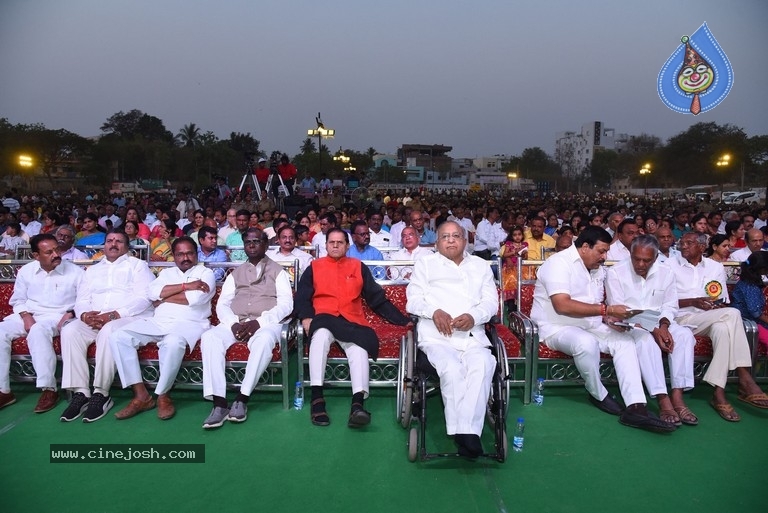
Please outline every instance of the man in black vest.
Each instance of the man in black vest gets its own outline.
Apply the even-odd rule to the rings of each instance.
[[[202,425],[205,430],[220,427],[225,421],[242,422],[247,419],[247,404],[249,397],[272,358],[272,349],[279,341],[281,333],[281,321],[289,315],[293,308],[293,296],[289,278],[282,266],[264,255],[268,247],[268,238],[262,230],[249,227],[242,239],[247,260],[237,268],[225,279],[216,308],[219,324],[202,335],[201,342],[204,398],[213,400],[213,409]],[[245,375],[234,402],[229,406],[226,399],[225,361],[227,349],[238,341],[247,343],[249,352]]]

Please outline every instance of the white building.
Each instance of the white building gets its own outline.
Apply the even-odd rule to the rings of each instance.
[[[566,131],[557,134],[555,150],[555,158],[562,167],[565,173],[571,176],[580,175],[591,162],[596,150],[615,149],[615,128],[605,128],[602,121],[594,121],[582,125],[580,132]]]

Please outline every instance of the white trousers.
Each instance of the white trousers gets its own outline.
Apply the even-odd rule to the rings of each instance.
[[[650,396],[654,397],[659,394],[667,394],[662,352],[650,333],[641,329],[634,329],[627,332],[635,341],[635,345],[643,382]],[[694,388],[693,362],[695,339],[691,330],[674,323],[669,326],[669,331],[674,341],[673,352],[668,354],[668,362],[671,381],[671,388],[688,390]]]
[[[86,397],[90,397],[89,380],[90,376],[87,355],[88,348],[92,343],[96,343],[95,367],[93,384],[94,392],[98,392],[105,396],[109,396],[109,392],[114,380],[116,368],[109,342],[109,338],[113,332],[134,321],[135,317],[127,317],[113,320],[104,325],[101,330],[95,330],[80,320],[74,320],[63,327],[61,335],[62,369],[62,388],[83,393]]]
[[[440,342],[420,342],[419,347],[426,355],[431,364],[436,368],[440,381],[440,389],[443,400],[447,435],[464,434],[481,435],[483,427],[496,361],[489,348],[479,343],[468,345],[461,350]]]
[[[618,332],[602,324],[599,328],[589,331],[576,327],[566,327],[546,339],[545,343],[550,348],[571,355],[577,368],[585,382],[585,388],[595,399],[602,400],[607,396],[608,392],[601,382],[599,366],[601,352],[611,354],[624,401],[628,405],[646,402],[638,359],[633,339],[624,333]]]
[[[201,335],[201,347],[203,366],[203,393],[205,398],[211,400],[213,396],[226,397],[226,379],[225,375],[226,353],[229,347],[237,342],[231,329],[223,325],[217,325]],[[249,353],[244,377],[240,386],[240,392],[249,397],[271,360],[273,348],[279,342],[282,328],[282,324],[275,324],[260,327],[247,342]]]
[[[113,332],[109,339],[109,343],[122,384],[124,388],[143,382],[142,378],[137,349],[152,342],[156,342],[159,350],[159,375],[155,392],[158,396],[167,393],[174,383],[186,350],[187,343],[184,337],[176,334],[156,335],[123,330]]]
[[[53,346],[53,337],[59,334],[57,326],[64,314],[34,314],[35,322],[28,334],[24,328],[24,323],[20,316],[14,313],[6,317],[0,324],[0,392],[10,393],[10,378],[11,342],[18,337],[26,336],[33,366],[37,377],[36,384],[37,388],[56,388],[55,374],[57,359]]]
[[[310,382],[311,386],[322,386],[324,378],[329,349],[335,339],[331,331],[325,328],[320,328],[314,332],[311,340],[309,352],[309,360]],[[337,341],[347,356],[353,393],[363,392],[366,398],[369,392],[369,377],[370,371],[367,351],[354,343]]]
[[[728,372],[737,368],[744,367],[748,368],[752,366],[751,354],[740,313],[736,308],[728,307],[682,315],[675,320],[680,324],[695,326],[692,333],[706,335],[711,339],[713,348],[713,357],[703,378],[706,382],[714,386],[724,388],[726,384]]]

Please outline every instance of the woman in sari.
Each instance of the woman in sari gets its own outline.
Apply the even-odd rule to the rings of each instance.
[[[161,221],[161,224],[158,231],[158,236],[151,241],[150,248],[150,261],[173,261],[173,255],[171,246],[177,226],[169,220]]]

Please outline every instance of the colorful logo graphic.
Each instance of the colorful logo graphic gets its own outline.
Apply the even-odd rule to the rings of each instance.
[[[705,285],[705,289],[707,294],[710,298],[715,299],[719,297],[722,293],[723,289],[721,284],[717,280],[712,280]]]
[[[689,37],[685,35],[681,40],[681,44],[664,64],[658,76],[657,87],[659,96],[666,106],[677,112],[697,115],[712,109],[723,101],[733,86],[733,70],[727,57],[705,23]]]

